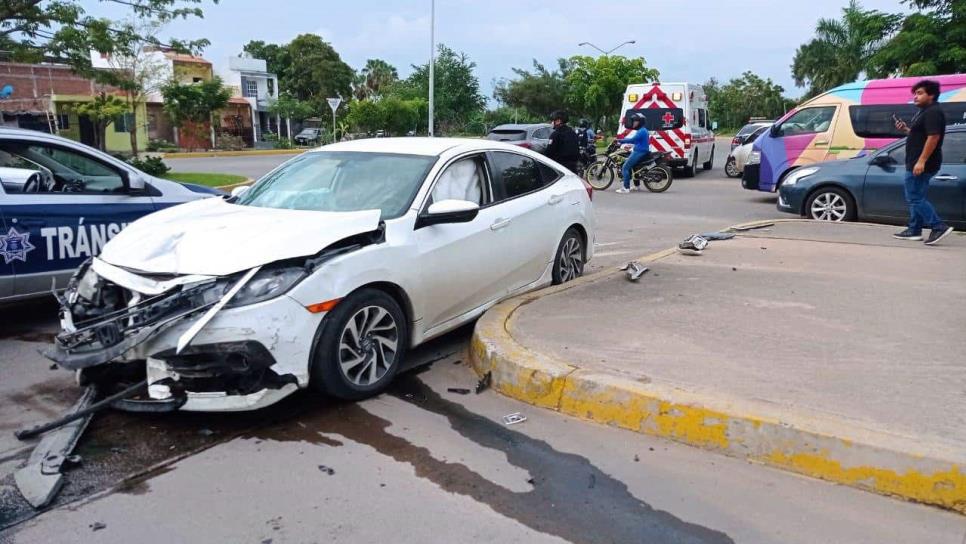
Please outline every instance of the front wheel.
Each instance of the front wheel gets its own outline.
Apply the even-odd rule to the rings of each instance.
[[[585,178],[588,183],[596,190],[602,191],[608,189],[614,181],[615,173],[613,166],[609,164],[609,161],[597,161],[591,165],[586,171]]]
[[[310,369],[312,385],[323,393],[345,400],[360,400],[380,393],[389,385],[401,366],[408,344],[408,324],[404,313],[397,302],[384,291],[364,288],[345,298],[324,318],[314,351]]]
[[[727,177],[732,178],[736,178],[741,176],[741,172],[737,171],[736,161],[734,157],[729,157],[726,162],[725,169],[725,173]]]
[[[658,193],[666,191],[671,185],[673,180],[673,175],[671,170],[666,166],[660,165],[652,168],[645,173],[643,177],[643,182],[646,188],[651,192]]]
[[[566,231],[558,246],[552,271],[552,283],[555,285],[568,282],[582,275],[584,268],[585,252],[583,238],[577,230],[572,227]]]
[[[855,205],[851,196],[845,191],[835,187],[826,187],[816,190],[809,198],[806,205],[806,212],[808,217],[815,220],[837,222],[854,220],[856,213]]]

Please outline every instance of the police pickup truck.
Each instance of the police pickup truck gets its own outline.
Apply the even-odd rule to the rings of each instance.
[[[66,138],[24,129],[0,127],[0,303],[49,294],[54,283],[62,289],[73,272],[85,259],[99,253],[104,244],[129,223],[149,213],[169,206],[224,193],[207,187],[180,183],[151,176],[105,153]]]

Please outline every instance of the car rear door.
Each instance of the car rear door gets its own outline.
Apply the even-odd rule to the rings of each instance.
[[[933,202],[941,218],[948,221],[966,222],[966,132],[956,132],[946,133],[942,147],[943,161],[940,170],[932,179],[929,191],[929,197],[932,202],[934,192],[938,195],[937,201]]]
[[[146,194],[129,194],[126,182],[127,172],[78,150],[47,142],[29,141],[1,141],[0,148],[13,155],[20,155],[51,171],[57,184],[56,189],[37,192],[7,194],[3,206],[3,214],[8,225],[22,235],[27,234],[23,259],[18,259],[13,295],[29,295],[50,291],[52,278],[62,287],[77,267],[87,258],[97,254],[108,241],[129,223],[155,210],[154,199]]]
[[[574,197],[568,194],[565,187],[555,183],[563,174],[544,164],[525,155],[502,151],[495,151],[488,154],[494,178],[494,188],[497,199],[496,206],[508,223],[506,227],[508,243],[502,248],[511,264],[504,272],[507,277],[503,294],[509,294],[540,279],[552,259],[564,227],[566,209]]]
[[[8,198],[1,183],[0,186],[0,300],[13,295],[13,286],[15,279],[15,261],[19,255],[11,255],[9,251],[7,242],[8,238],[11,234],[17,237],[18,233],[11,233],[7,228],[4,216],[4,210],[6,202]]]

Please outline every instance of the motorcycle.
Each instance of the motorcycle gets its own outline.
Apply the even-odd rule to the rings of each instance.
[[[598,156],[596,150],[596,146],[592,144],[588,144],[588,145],[579,149],[579,155],[576,174],[581,177],[585,177],[588,168],[598,160]]]
[[[667,190],[673,182],[673,175],[672,170],[667,163],[668,152],[651,153],[633,167],[632,178],[636,185],[642,183],[651,192],[659,193]],[[587,168],[584,178],[595,190],[606,190],[611,186],[618,173],[629,156],[630,152],[621,148],[619,143],[615,140],[608,147],[603,157],[599,157],[596,161]]]

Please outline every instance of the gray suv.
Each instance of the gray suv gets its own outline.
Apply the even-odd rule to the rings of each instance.
[[[550,137],[553,130],[552,125],[545,123],[539,123],[537,124],[506,124],[497,126],[489,132],[487,139],[495,141],[500,141],[530,149],[544,154],[550,142]]]

